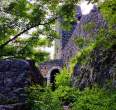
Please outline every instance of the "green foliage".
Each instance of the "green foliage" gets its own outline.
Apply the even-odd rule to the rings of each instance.
[[[59,15],[63,18],[60,19],[62,19],[61,28],[66,29],[64,30],[70,31],[72,28],[72,23],[76,22],[76,18],[75,17],[76,15],[75,4],[71,3],[67,3],[62,6],[61,11],[59,11]],[[68,2],[68,1],[67,0],[67,2]]]
[[[79,91],[76,89],[69,86],[60,86],[53,92],[53,96],[55,96],[56,98],[56,95],[62,104],[63,105],[71,105],[76,101],[78,94]]]
[[[32,110],[63,110],[63,105],[69,105],[71,109],[72,110],[116,110],[116,104],[115,106],[116,100],[116,93],[115,89],[113,90],[109,90],[102,88],[97,87],[99,86],[95,86],[91,88],[86,88],[82,91],[81,91],[78,89],[67,86],[59,86],[55,91],[51,91],[51,89],[49,87],[43,88],[37,85],[34,85],[29,88],[28,89],[28,101],[32,108]]]
[[[95,47],[95,43],[90,43],[89,46],[88,45],[85,49],[84,47],[80,52],[79,51],[73,59],[72,57],[71,64],[70,62],[71,67],[70,70],[72,74],[74,69],[74,68],[76,64],[79,64],[80,65],[85,63],[88,62],[87,58],[88,58],[90,54],[93,50]]]
[[[64,18],[65,22],[69,22],[73,22],[74,20],[74,4],[78,2],[78,0],[69,1],[65,0],[63,2],[58,0],[42,0],[36,1],[33,3],[32,3],[28,0],[19,0],[21,1],[13,0],[2,0],[4,1],[0,1],[1,5],[0,12],[3,13],[0,17],[0,57],[1,59],[11,57],[27,59],[32,59],[36,61],[39,61],[38,58],[41,57],[41,61],[45,61],[47,56],[47,60],[49,58],[48,54],[45,53],[47,52],[42,52],[38,51],[38,56],[37,54],[37,50],[35,53],[35,48],[38,48],[42,46],[51,46],[54,39],[59,37],[58,33],[55,30],[55,23],[56,19],[60,16]],[[26,34],[26,41],[25,38],[20,39],[20,36],[24,34]],[[42,39],[40,38],[44,36],[45,40]],[[29,32],[32,28],[33,32]],[[67,26],[68,23],[66,25],[67,28],[70,24],[70,23]],[[70,15],[69,13],[70,11]]]
[[[82,37],[78,37],[80,38],[77,38],[74,40],[77,45],[78,46],[80,47],[78,48],[82,48],[84,46],[85,42],[84,38]]]
[[[16,50],[13,46],[9,46],[4,48],[4,52],[0,53],[0,59],[12,58],[25,59],[29,59],[34,60],[34,61],[39,63],[45,61],[49,59],[49,54],[48,53],[43,51],[39,51],[35,49],[35,50],[30,47],[30,45],[29,45],[25,48],[20,49],[18,46]]]
[[[93,30],[91,29],[95,29],[96,24],[94,22],[91,22],[84,24],[83,27],[85,31],[90,32]]]
[[[115,93],[116,91],[114,92],[111,93],[113,94],[110,94],[105,90],[101,88],[95,87],[91,88],[93,89],[87,88],[83,91],[81,91],[79,96],[78,96],[77,100],[73,105],[72,110],[116,110],[116,105],[114,105],[116,102],[116,100],[114,100],[115,95],[116,97]]]
[[[116,17],[116,10],[115,12],[116,8],[116,1],[114,0],[105,0],[105,2],[101,3],[100,6],[100,10],[106,21],[108,22],[109,26],[111,26],[111,27],[116,24],[116,19],[115,21]]]
[[[88,39],[87,37],[87,39],[81,36],[80,36],[76,38],[75,37],[74,41],[79,48],[82,49],[88,46],[93,40],[90,38]]]
[[[70,86],[70,81],[71,75],[69,71],[65,68],[64,68],[59,72],[61,73],[56,76],[56,87],[63,86]]]
[[[27,89],[29,95],[28,96],[28,103],[31,105],[32,109],[33,110],[63,110],[61,106],[61,104],[57,96],[54,96],[50,88],[46,87],[46,88],[41,87],[38,85],[34,85]]]

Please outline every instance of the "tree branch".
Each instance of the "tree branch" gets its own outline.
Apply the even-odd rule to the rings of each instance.
[[[21,35],[33,28],[38,26],[41,25],[46,25],[51,23],[57,19],[57,17],[54,18],[49,20],[50,21],[45,23],[41,24],[42,23],[33,25],[30,27],[29,27],[21,32],[15,35],[15,36],[4,43],[0,45],[0,49],[3,49],[6,45],[15,40]]]

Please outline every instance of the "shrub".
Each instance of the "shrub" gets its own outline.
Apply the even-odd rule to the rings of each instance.
[[[54,91],[53,95],[58,97],[58,98],[62,104],[63,105],[72,105],[76,100],[80,92],[78,91],[80,90],[67,86],[59,86],[59,88],[56,88],[58,89]]]
[[[70,86],[71,75],[69,71],[65,68],[64,68],[59,72],[61,73],[56,76],[56,87],[63,86]]]
[[[60,102],[57,97],[53,96],[55,97],[53,97],[51,89],[48,87],[44,88],[38,85],[34,85],[30,87],[29,87],[27,91],[28,91],[28,102],[31,106],[32,110],[62,110],[62,108]]]
[[[95,87],[91,88],[93,89],[87,88],[83,91],[81,91],[81,93],[79,97],[78,96],[77,100],[73,105],[72,110],[116,110],[116,104],[115,106],[116,100],[116,91],[114,92],[111,93],[113,94],[110,94],[105,90],[101,88]]]

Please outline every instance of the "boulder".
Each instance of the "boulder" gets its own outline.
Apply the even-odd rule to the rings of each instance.
[[[26,87],[28,87],[32,82],[39,83],[40,83],[40,79],[43,79],[33,62],[33,66],[29,61],[14,59],[8,59],[6,60],[0,60],[0,110],[22,110],[26,110],[24,105],[24,108],[25,109],[23,109],[22,105],[23,105],[26,103],[27,95],[25,91]],[[18,109],[15,108],[19,107],[18,108]],[[22,104],[20,104],[21,102]]]

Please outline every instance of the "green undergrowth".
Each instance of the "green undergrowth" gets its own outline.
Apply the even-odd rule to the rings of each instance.
[[[116,110],[116,104],[115,106],[116,100],[116,91],[108,92],[104,89],[103,88],[93,87],[94,88],[89,89],[91,88],[85,88],[85,89],[84,91],[80,91],[80,93],[77,97],[77,100],[74,102],[71,110]]]
[[[53,93],[50,87],[42,87],[38,85],[34,85],[32,86],[27,89],[28,97],[28,102],[30,106],[31,104],[31,110],[63,110],[62,106],[61,108],[61,103],[57,96],[53,95]]]
[[[82,91],[79,90],[79,89],[67,86],[60,86],[54,91],[53,91],[48,87],[44,88],[37,85],[35,87],[35,85],[29,88],[28,89],[28,95],[29,93],[28,102],[30,106],[31,104],[32,110],[63,110],[63,106],[66,105],[68,105],[70,108],[70,110],[116,110],[116,104],[115,106],[116,100],[116,91],[114,90],[109,90],[109,91],[103,88],[99,88],[98,86],[95,86],[91,88],[86,88]]]

